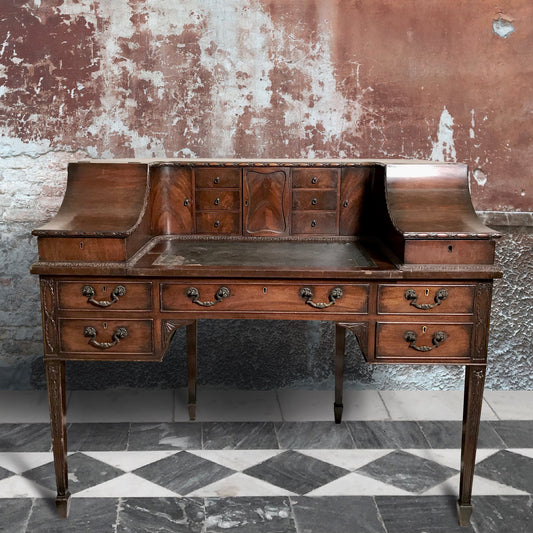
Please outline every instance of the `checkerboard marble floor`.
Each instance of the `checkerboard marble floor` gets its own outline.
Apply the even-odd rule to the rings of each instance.
[[[199,390],[198,422],[187,422],[186,391],[75,391],[68,395],[69,484],[73,496],[69,520],[59,520],[54,511],[55,484],[45,392],[0,391],[0,531],[14,533],[37,532],[95,532],[378,533],[533,532],[533,392],[486,392],[483,409],[474,490],[474,511],[471,527],[461,528],[456,523],[455,503],[459,482],[462,392],[396,391],[346,391],[344,421],[339,426],[332,423],[333,392],[325,391],[244,392]]]

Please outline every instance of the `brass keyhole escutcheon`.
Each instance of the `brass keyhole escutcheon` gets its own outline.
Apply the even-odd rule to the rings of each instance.
[[[430,289],[425,289],[425,296],[428,296],[430,291],[428,290]]]
[[[105,285],[102,287],[102,291],[105,292],[106,292],[106,286]]]
[[[427,329],[427,326],[423,326],[422,329],[422,333],[426,333]]]
[[[103,325],[104,329],[107,329],[107,322],[104,322]]]
[[[267,294],[267,289],[265,286],[263,289],[263,293],[266,294]]]

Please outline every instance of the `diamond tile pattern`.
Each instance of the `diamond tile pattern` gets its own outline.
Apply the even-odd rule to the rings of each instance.
[[[0,480],[4,479],[13,475],[14,475],[14,473],[1,467],[0,468]]]

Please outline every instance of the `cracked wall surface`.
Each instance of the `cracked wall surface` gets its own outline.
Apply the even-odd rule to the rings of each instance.
[[[532,212],[533,62],[533,3],[509,0],[494,6],[482,1],[412,0],[410,9],[393,0],[374,2],[342,2],[338,0],[253,0],[162,0],[158,2],[86,0],[40,0],[21,2],[5,0],[0,11],[0,361],[0,387],[22,388],[43,386],[38,283],[27,271],[37,252],[30,230],[55,214],[64,194],[67,162],[88,157],[323,157],[420,158],[469,163],[472,198],[478,211]],[[331,386],[332,327],[325,323],[292,324],[290,336],[286,324],[236,322],[225,325],[205,323],[200,354],[202,382],[239,387]],[[531,351],[525,332],[531,327],[531,302],[524,288],[531,273],[531,235],[525,228],[505,228],[498,254],[507,276],[496,284],[490,351],[494,361],[488,376],[488,385],[497,388],[532,388]],[[71,386],[94,388],[104,386],[175,386],[185,381],[183,334],[179,332],[163,365],[112,365],[95,374],[81,364]],[[457,388],[462,378],[459,370],[366,366],[358,354],[349,360],[347,376],[352,386],[394,388]],[[221,336],[235,341],[232,349],[219,345]]]

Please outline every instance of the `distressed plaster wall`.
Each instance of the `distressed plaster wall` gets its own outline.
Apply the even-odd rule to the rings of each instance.
[[[496,388],[533,388],[532,354],[527,335],[532,326],[532,302],[525,289],[531,276],[532,236],[527,227],[533,207],[533,119],[533,3],[513,0],[491,4],[482,0],[338,1],[227,0],[89,1],[36,0],[32,2],[0,1],[0,387],[22,388],[43,386],[37,280],[27,272],[37,253],[30,230],[57,212],[64,191],[67,161],[90,157],[412,157],[469,163],[472,195],[477,210],[500,213],[498,224],[513,218],[515,226],[500,226],[505,233],[497,253],[507,276],[496,284],[488,384]],[[320,322],[289,325],[284,323],[203,323],[200,360],[201,382],[244,387],[331,386],[332,326]],[[78,365],[78,377],[71,376],[71,387],[136,386],[175,386],[185,383],[184,342],[180,332],[162,365]],[[462,384],[460,369],[368,367],[357,354],[349,359],[348,378],[353,386],[391,388],[457,388]]]

